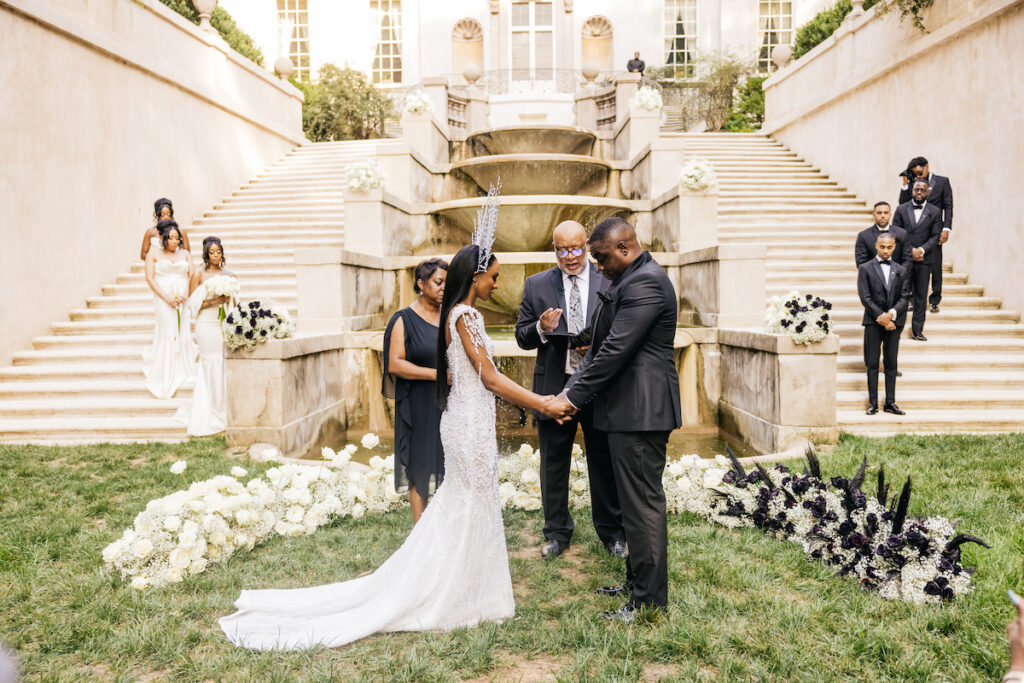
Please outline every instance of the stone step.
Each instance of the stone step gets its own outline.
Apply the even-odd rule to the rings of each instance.
[[[211,230],[203,230],[197,229],[194,233],[199,241],[198,237],[204,237],[214,234],[222,239],[229,239],[239,246],[268,248],[268,244],[285,240],[331,238],[335,239],[344,234],[342,229],[335,227],[319,228],[296,227],[285,232],[271,226],[255,227],[236,227],[226,226]],[[201,251],[192,257],[196,259],[201,258]]]
[[[1024,410],[948,410],[926,409],[909,412],[904,416],[896,416],[881,412],[873,416],[866,416],[863,411],[842,410],[837,412],[838,421],[842,430],[852,434],[878,436],[889,436],[907,433],[962,433],[1011,432],[1024,430]]]
[[[41,350],[46,349],[88,349],[92,347],[107,347],[114,348],[121,347],[142,348],[152,343],[153,335],[152,330],[148,333],[108,335],[98,334],[94,335],[64,336],[51,335],[36,337],[33,341],[33,348]]]
[[[771,222],[782,222],[781,216],[788,216],[795,215],[800,216],[805,220],[826,220],[833,218],[856,216],[870,224],[871,211],[862,204],[848,201],[831,203],[826,206],[821,202],[810,202],[806,205],[802,205],[795,202],[788,202],[784,205],[779,204],[775,205],[761,202],[731,202],[724,206],[720,206],[718,212],[719,218],[738,220],[752,215],[763,216]]]
[[[105,397],[153,399],[152,395],[145,386],[144,381],[141,376],[137,379],[72,379],[21,381],[0,381],[0,400],[27,400],[49,398],[69,399]],[[184,400],[192,396],[192,386],[181,386],[175,394],[175,399]]]
[[[116,324],[126,320],[130,321],[147,322],[152,326],[154,322],[154,312],[153,305],[147,306],[124,306],[117,308],[98,308],[72,309],[69,313],[69,317],[72,322],[110,321]],[[279,302],[290,310],[292,308],[286,300]]]
[[[249,191],[264,190],[277,192],[290,191],[296,191],[303,192],[324,190],[333,191],[342,191],[345,183],[334,179],[280,179],[266,178],[251,181],[241,187],[239,191]]]
[[[899,358],[899,367],[906,377],[909,370],[930,372],[935,371],[962,371],[968,369],[978,371],[990,371],[998,369],[1019,371],[1024,371],[1024,355],[1016,353],[1012,354],[986,354],[970,353],[971,349],[962,349],[956,352],[925,354],[905,353],[902,343]],[[836,362],[839,372],[864,372],[863,357],[858,354],[851,356],[842,355]]]
[[[777,284],[793,289],[808,290],[804,293],[813,293],[811,289],[829,279],[824,273],[811,271],[803,272],[777,272],[772,268],[766,271],[766,286]],[[943,277],[944,292],[947,280],[950,284],[966,284],[967,276],[963,274],[951,273],[946,271]],[[851,274],[850,278],[855,286],[856,276]]]
[[[123,361],[119,362],[66,363],[0,367],[0,380],[22,381],[38,379],[51,380],[86,380],[103,379],[107,380],[124,379],[143,380],[143,363],[139,360],[134,362]]]
[[[257,215],[241,216],[223,215],[219,213],[215,215],[197,218],[192,222],[195,228],[202,226],[246,226],[254,224],[264,227],[276,227],[284,233],[289,227],[311,225],[344,227],[343,218],[339,219],[338,213],[302,214],[295,214],[275,216],[263,218]]]
[[[249,209],[254,211],[276,207],[284,209],[291,207],[301,208],[312,207],[318,207],[344,210],[342,193],[325,193],[318,194],[308,193],[306,195],[292,194],[287,194],[279,196],[267,196],[255,194],[233,195],[214,205],[213,209],[217,211],[233,209]]]
[[[175,398],[164,400],[153,398],[122,397],[114,397],[4,399],[0,399],[0,420],[51,418],[59,417],[63,419],[86,416],[96,419],[149,415],[165,417],[173,417],[176,410],[187,402],[188,398]]]
[[[244,295],[245,290],[258,291],[290,291],[293,295],[296,284],[294,272],[288,278],[268,279],[259,279],[244,277],[241,273],[237,273],[240,277]],[[152,292],[141,276],[129,283],[122,283],[102,286],[101,291],[103,297],[137,296],[143,295],[152,302]],[[87,298],[87,303],[91,300]]]
[[[62,364],[81,363],[126,362],[141,361],[142,350],[148,345],[144,344],[137,346],[109,346],[105,347],[89,346],[78,348],[67,348],[17,351],[12,354],[12,362],[14,366],[22,366],[52,364],[57,363]]]
[[[275,221],[282,218],[336,219],[340,215],[344,218],[344,209],[340,202],[302,203],[296,203],[291,206],[276,206],[269,202],[262,206],[254,207],[236,204],[211,208],[202,214],[202,220],[215,217],[222,218],[236,217],[241,218],[265,218],[272,217]]]
[[[51,324],[51,333],[55,336],[105,334],[125,333],[134,334],[142,334],[148,332],[152,335],[154,324],[151,314],[149,317],[126,317],[122,319],[97,319],[65,322]],[[294,320],[298,312],[294,310],[288,310]]]
[[[1024,390],[1008,390],[966,389],[957,387],[955,391],[905,390],[898,379],[896,387],[896,401],[900,408],[908,412],[933,409],[948,410],[962,409],[969,410],[1024,410]],[[837,410],[866,410],[867,404],[866,377],[863,391],[837,391]],[[884,379],[880,377],[878,401],[884,401]]]
[[[973,309],[999,309],[1002,302],[1000,297],[969,296],[958,296],[951,293],[947,295],[944,290],[940,313],[928,315],[941,316],[948,310]],[[854,294],[855,288],[851,288],[851,293],[847,295],[830,296],[826,298],[836,309],[845,311],[852,310],[863,310],[858,296]]]
[[[109,296],[89,297],[85,300],[87,308],[96,309],[118,308],[122,306],[135,307],[146,305],[153,306],[154,297],[150,291],[144,291],[139,293],[123,294]],[[246,292],[259,293],[259,296],[270,297],[279,303],[291,306],[296,305],[297,295],[295,287],[288,290],[261,288],[246,282],[242,292],[242,299],[252,295]]]
[[[816,294],[830,300],[835,296],[856,296],[856,282],[845,281],[841,282],[822,282],[815,285],[813,289]],[[950,296],[958,295],[966,297],[971,296],[982,296],[985,290],[981,285],[949,283],[944,276],[943,291],[943,303]],[[766,286],[766,292],[769,298],[776,295],[783,296],[789,293],[794,288],[785,283],[776,283]]]
[[[937,395],[962,389],[982,390],[987,389],[1003,391],[1014,390],[1019,393],[1024,385],[1024,372],[1009,370],[997,371],[975,370],[964,372],[954,370],[948,371],[940,371],[924,369],[909,366],[900,368],[904,376],[897,379],[898,396],[901,388],[912,388],[917,391],[927,390]],[[862,363],[857,371],[842,371],[837,374],[837,387],[839,391],[866,391],[866,372]],[[880,369],[880,381],[883,376]]]
[[[977,323],[1009,323],[1016,327],[1015,323],[1019,323],[1020,317],[1019,312],[1003,309],[986,309],[952,308],[940,309],[940,313],[928,313],[926,320],[926,326],[931,327],[936,334],[948,326],[952,327],[958,323],[972,324]],[[832,312],[832,316],[838,325],[845,323],[854,323],[859,324],[863,316],[863,309],[835,307]]]
[[[1011,336],[1020,336],[1024,331],[1024,326],[1019,325],[1019,313],[1014,311],[958,309],[953,311],[926,315],[925,336],[931,339],[930,334],[938,337],[947,336],[969,336],[976,335],[980,337]],[[834,308],[833,312],[836,319],[836,333],[842,336],[863,336],[861,323],[863,310],[858,314],[854,309],[838,310]],[[908,316],[905,333],[909,335],[910,321]]]
[[[830,199],[858,200],[854,192],[838,191],[826,186],[817,188],[811,187],[800,189],[772,188],[755,188],[733,187],[720,189],[719,194],[720,201],[739,202],[751,200],[759,201],[775,199],[782,201],[790,199]]]
[[[184,441],[188,439],[184,424],[170,417],[147,416],[143,417],[130,417],[122,416],[111,418],[81,417],[75,418],[62,418],[58,417],[8,420],[0,418],[0,441],[7,443],[63,444],[143,442],[148,441]]]
[[[282,247],[277,251],[294,253],[295,248],[311,246],[344,246],[343,230],[336,228],[318,231],[303,231],[304,234],[288,235],[279,239],[266,235],[262,236],[255,232],[241,230],[230,232],[217,230],[200,233],[203,238],[211,235],[219,237],[224,245],[224,251],[228,259],[246,253],[252,254],[267,253],[273,253],[270,247],[266,246],[268,242],[277,243],[286,242],[290,248]]]

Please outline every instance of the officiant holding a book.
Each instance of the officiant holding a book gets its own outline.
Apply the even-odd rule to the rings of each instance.
[[[558,395],[579,364],[589,345],[590,323],[610,283],[587,258],[587,235],[582,225],[574,221],[565,221],[556,226],[552,236],[557,266],[526,279],[516,327],[516,341],[523,350],[538,349],[532,391],[544,395]],[[564,552],[571,542],[574,524],[568,505],[571,456],[578,428],[582,427],[590,486],[593,522],[598,535],[610,553],[624,558],[627,551],[618,497],[612,470],[606,435],[594,427],[591,406],[587,405],[563,425],[541,414],[536,414],[541,457],[540,472],[544,518],[542,556],[555,557]]]

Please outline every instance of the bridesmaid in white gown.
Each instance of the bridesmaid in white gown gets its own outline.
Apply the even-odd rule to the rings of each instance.
[[[189,310],[189,317],[196,320],[195,335],[198,346],[199,360],[192,400],[183,405],[174,417],[187,425],[187,433],[192,436],[206,436],[222,432],[226,427],[227,407],[223,352],[223,337],[219,312],[220,306],[230,307],[235,303],[226,296],[211,296],[207,294],[205,283],[212,278],[222,276],[237,278],[234,274],[224,268],[226,261],[220,239],[211,235],[203,240],[203,253],[204,269],[193,274],[190,281],[190,295],[185,310]]]
[[[146,281],[154,293],[155,321],[153,345],[143,353],[145,384],[155,397],[161,399],[170,399],[182,383],[192,379],[195,373],[195,349],[191,339],[191,325],[187,313],[183,308],[187,298],[188,282],[193,271],[190,254],[180,247],[180,232],[174,221],[161,221],[160,248],[152,248],[147,255],[145,266]]]
[[[514,603],[498,486],[494,394],[526,408],[542,410],[550,400],[528,391],[497,371],[492,359],[494,345],[485,332],[482,315],[472,306],[477,298],[487,300],[497,284],[499,265],[488,249],[480,260],[480,247],[466,246],[451,261],[440,316],[445,333],[439,334],[438,378],[450,375],[452,384],[438,381],[438,397],[444,408],[440,428],[445,456],[445,479],[403,545],[372,574],[341,583],[290,590],[244,590],[235,604],[239,611],[218,621],[233,644],[256,650],[300,650],[317,646],[336,647],[378,632],[435,630],[444,631],[513,617]]]
[[[150,249],[154,247],[160,248],[160,225],[162,221],[175,219],[172,201],[163,197],[154,201],[154,216],[157,222],[145,232],[139,257],[145,262]],[[183,248],[187,251],[191,251],[188,235],[185,230],[178,226]]]

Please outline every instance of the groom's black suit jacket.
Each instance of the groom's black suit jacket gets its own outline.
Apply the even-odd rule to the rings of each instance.
[[[678,377],[674,361],[674,342],[677,318],[676,293],[668,277],[649,252],[645,251],[600,296],[602,303],[593,320],[593,344],[567,386],[567,398],[574,406],[581,407],[590,400],[594,400],[594,427],[607,432],[667,432],[682,426]]]
[[[941,212],[934,204],[926,202],[919,221],[914,220],[913,201],[899,205],[893,217],[892,225],[907,230],[907,239],[912,249],[920,247],[925,250],[924,263],[931,264],[940,258],[941,252],[938,248],[938,241],[942,231]]]
[[[562,272],[557,266],[526,278],[517,321],[515,334],[518,345],[525,350],[538,349],[534,372],[532,390],[541,395],[558,395],[566,384],[566,357],[568,349],[567,307]],[[586,322],[589,327],[599,303],[599,294],[605,292],[610,285],[593,264],[589,263],[589,284],[587,300]],[[546,344],[542,343],[537,328],[538,317],[549,308],[557,308],[564,311]],[[537,415],[542,419],[551,419],[541,415]]]

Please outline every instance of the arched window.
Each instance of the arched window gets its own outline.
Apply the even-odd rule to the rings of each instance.
[[[609,74],[614,70],[613,59],[613,31],[611,22],[605,17],[600,15],[596,15],[589,18],[583,23],[581,39],[581,65],[590,62],[595,63],[603,74]]]
[[[482,71],[484,67],[483,28],[477,20],[470,18],[464,18],[455,23],[452,32],[452,69],[455,74],[460,75],[469,64],[476,64]]]

